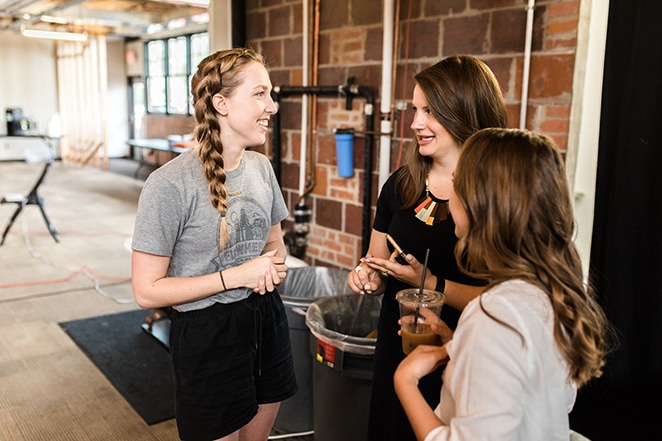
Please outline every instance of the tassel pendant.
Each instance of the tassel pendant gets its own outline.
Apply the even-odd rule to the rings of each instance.
[[[426,198],[414,209],[416,218],[429,225],[433,225],[434,223],[438,223],[447,219],[449,214],[448,201],[437,202],[432,200],[429,191],[429,182],[426,177]]]

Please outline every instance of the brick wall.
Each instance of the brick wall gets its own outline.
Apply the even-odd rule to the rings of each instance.
[[[526,25],[526,0],[400,0],[399,4],[397,62],[394,102],[404,100],[409,104],[413,87],[410,75],[446,56],[461,53],[475,56],[486,62],[494,71],[501,85],[508,104],[509,126],[519,127]],[[363,189],[363,140],[359,134],[355,141],[355,172],[352,178],[340,178],[337,174],[333,128],[351,126],[359,132],[364,129],[363,99],[354,99],[351,111],[345,111],[345,98],[317,97],[317,115],[312,134],[314,149],[314,190],[304,199],[313,212],[306,261],[313,265],[352,268],[360,257]],[[527,109],[527,129],[544,132],[553,137],[564,152],[567,145],[579,8],[580,0],[536,1]],[[335,0],[320,2],[320,14],[318,86],[344,85],[349,77],[354,77],[354,83],[369,87],[378,99],[381,94],[382,0]],[[247,0],[247,44],[261,52],[268,58],[273,85],[302,85],[302,31],[303,3],[299,0]],[[282,158],[281,171],[282,187],[291,212],[298,201],[301,132],[301,96],[284,97],[280,104]],[[412,133],[409,127],[413,113],[410,109],[394,114],[394,137],[391,148],[391,170],[395,169]],[[377,197],[377,171],[372,169],[373,177],[372,214]],[[375,128],[379,128],[379,101],[375,107]],[[373,163],[377,164],[378,140],[376,136]],[[292,230],[291,217],[284,225],[285,231]],[[271,147],[269,142],[263,151],[269,155]]]

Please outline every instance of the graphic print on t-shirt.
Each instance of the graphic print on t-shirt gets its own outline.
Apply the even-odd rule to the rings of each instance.
[[[245,197],[231,198],[228,203],[228,207],[226,220],[228,225],[229,239],[228,245],[225,249],[221,251],[221,260],[224,262],[235,262],[235,265],[240,264],[253,258],[261,254],[266,242],[269,232],[270,226],[270,218],[267,211],[253,198]]]

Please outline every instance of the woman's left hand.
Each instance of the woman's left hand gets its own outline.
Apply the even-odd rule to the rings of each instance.
[[[405,357],[396,370],[395,375],[412,382],[418,383],[421,378],[429,374],[442,365],[446,364],[449,360],[446,346],[418,345],[411,353]]]
[[[376,257],[365,258],[362,261],[370,267],[385,276],[391,276],[412,286],[419,286],[423,270],[423,266],[412,254],[406,254],[406,259],[409,265],[403,265],[396,262],[395,258],[398,254],[394,251],[388,259],[384,259]]]

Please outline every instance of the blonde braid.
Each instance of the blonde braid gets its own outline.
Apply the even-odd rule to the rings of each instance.
[[[221,130],[217,113],[213,105],[213,97],[217,94],[229,96],[237,86],[241,84],[243,80],[240,74],[244,66],[251,62],[265,63],[262,56],[250,49],[232,49],[217,52],[208,56],[199,63],[197,71],[190,82],[197,125],[194,131],[194,135],[199,145],[198,150],[203,163],[204,170],[211,198],[211,203],[221,215],[219,238],[219,247],[224,248],[228,241],[229,235],[226,218],[228,193],[225,184],[227,176],[224,169],[223,148],[221,140]]]

